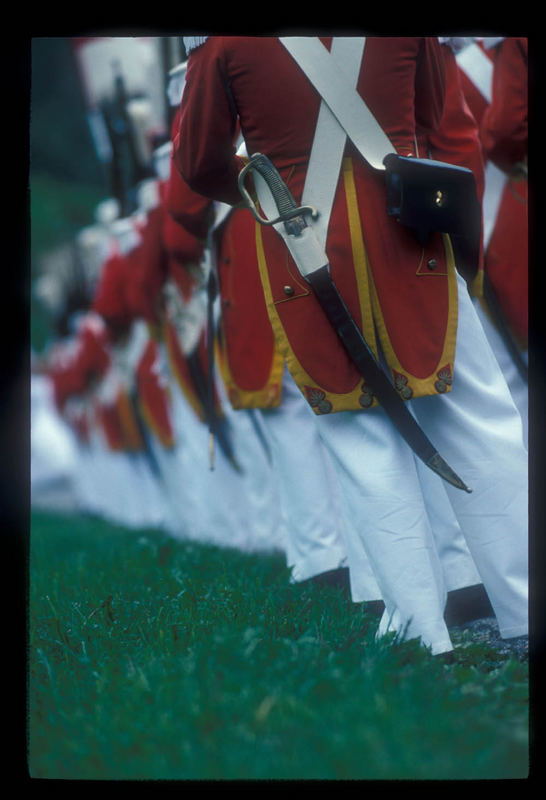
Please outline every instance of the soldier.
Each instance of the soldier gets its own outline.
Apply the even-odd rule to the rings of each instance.
[[[474,40],[460,51],[457,56],[463,91],[477,123],[485,169],[483,267],[472,286],[475,306],[522,418],[524,442],[528,447],[528,393],[527,360],[528,293],[526,140],[527,136],[527,43],[525,39],[497,37]]]
[[[73,479],[78,503],[82,511],[109,517],[113,506],[109,489],[112,483],[111,475],[103,470],[101,475],[98,468],[103,458],[106,431],[101,435],[100,427],[102,423],[94,396],[96,386],[106,373],[110,363],[105,325],[95,314],[85,314],[78,319],[76,329],[70,339],[56,342],[50,349],[47,356],[47,369],[57,412],[68,424],[75,435],[74,439],[77,449]]]
[[[495,48],[491,100],[481,121],[481,136],[485,157],[504,173],[505,181],[494,226],[484,255],[484,270],[498,303],[515,345],[517,363],[528,362],[528,230],[527,207],[528,193],[527,148],[528,125],[527,114],[527,38],[510,38],[503,39]],[[519,380],[515,374],[510,381],[514,398],[521,411],[524,422],[524,441],[528,442],[528,403],[526,370],[520,367]]]
[[[220,346],[218,360],[229,403],[235,411],[227,412],[235,427],[250,425],[264,443],[270,460],[264,475],[272,481],[271,491],[278,502],[267,509],[269,482],[254,486],[252,493],[261,504],[274,528],[271,537],[285,552],[292,582],[312,581],[338,587],[348,593],[350,576],[353,599],[363,602],[380,600],[380,593],[370,569],[364,564],[361,552],[351,553],[351,558],[358,558],[359,568],[349,576],[347,547],[339,514],[335,473],[312,419],[308,418],[304,399],[291,381],[286,381],[284,360],[276,346],[262,291],[258,268],[253,219],[246,209],[218,203],[211,215],[212,202],[194,193],[175,170],[171,170],[168,202],[172,215],[197,236],[203,239],[208,235],[211,253],[217,277],[220,306]],[[259,456],[251,449],[249,471],[258,476]],[[244,442],[249,446],[256,433],[249,432]],[[305,473],[309,461],[313,463],[313,473]],[[173,131],[178,127],[179,110],[173,122]],[[242,142],[238,150],[244,158],[245,148]],[[296,437],[300,445],[296,451],[292,446]],[[240,142],[237,127],[233,139]],[[302,481],[302,471],[309,477]]]
[[[256,252],[253,220],[246,208],[230,208],[212,232],[212,242],[218,276],[221,307],[221,335],[223,346],[219,359],[229,399],[237,417],[252,414],[270,453],[271,465],[277,486],[282,516],[278,523],[278,537],[285,550],[292,581],[299,582],[308,580],[336,585],[348,590],[347,548],[336,504],[335,475],[312,420],[308,419],[303,398],[284,374],[284,361],[276,345],[261,288]],[[373,580],[364,587],[362,574],[358,600],[379,600],[378,588]],[[301,479],[301,472],[310,459],[314,462],[313,478],[306,482]],[[292,445],[296,435],[300,448],[295,453]],[[324,490],[324,481],[329,483],[329,491]],[[316,481],[318,474],[325,480]]]
[[[207,424],[210,413],[217,415],[221,426],[219,399],[215,395],[213,408],[209,407],[207,396],[206,306],[203,300],[203,292],[195,276],[203,251],[202,244],[172,219],[167,208],[168,168],[165,174],[164,161],[169,164],[170,149],[161,148],[153,157],[159,178],[145,188],[141,200],[141,209],[147,221],[143,229],[143,245],[138,252],[141,275],[148,275],[142,296],[154,299],[140,304],[141,313],[154,337],[149,344],[148,359],[153,354],[153,371],[168,390],[170,411],[177,441],[167,448],[156,436],[153,445],[173,513],[170,529],[176,535],[244,549],[252,537],[253,525],[244,512],[247,501],[241,476],[224,452],[217,453],[215,474],[210,476],[208,468]],[[149,374],[147,380],[141,380],[142,398],[156,396],[158,386],[152,387]],[[225,444],[231,444],[228,432],[220,431],[226,434]],[[144,361],[138,377],[144,378]],[[231,503],[225,495],[231,491]]]
[[[448,594],[445,617],[448,624],[463,623],[475,618],[494,616],[482,583],[448,499],[443,481],[418,460],[417,465],[429,516],[443,569]],[[440,41],[445,67],[446,90],[443,114],[438,128],[428,136],[430,157],[437,160],[465,167],[471,170],[475,178],[478,200],[482,202],[484,187],[484,167],[478,127],[465,100],[456,59],[457,52],[466,45],[468,40],[455,37],[441,37]],[[466,276],[471,281],[477,265],[470,265]],[[479,267],[482,255],[480,250],[477,267]]]
[[[164,527],[167,521],[163,490],[159,482],[155,462],[150,458],[145,431],[136,393],[137,366],[144,355],[148,339],[145,323],[138,324],[138,306],[128,290],[138,269],[138,248],[141,238],[132,218],[121,218],[111,224],[111,250],[104,263],[91,308],[94,315],[99,317],[106,331],[110,363],[107,371],[97,388],[97,396],[101,417],[109,432],[108,440],[116,483],[114,493],[119,510],[128,524],[137,527],[148,525]]]
[[[436,232],[423,242],[386,212],[385,165],[363,158],[353,140],[338,139],[338,164],[334,164],[332,138],[328,136],[327,156],[315,159],[324,129],[337,123],[295,58],[296,38],[209,37],[190,52],[178,137],[175,141],[175,163],[192,190],[236,206],[240,196],[238,178],[243,164],[235,156],[232,140],[237,117],[250,154],[265,153],[273,162],[297,203],[306,198],[311,174],[317,181],[313,196],[323,193],[325,174],[332,165],[335,189],[327,231],[310,222],[312,233],[324,238],[330,275],[376,359],[383,362],[397,391],[450,465],[471,485],[472,494],[446,482],[449,499],[492,604],[504,639],[527,634],[527,487],[526,454],[521,441],[521,421],[477,319],[463,279],[456,272],[449,238]],[[394,630],[419,639],[436,655],[453,649],[443,617],[446,589],[412,450],[400,435],[405,425],[377,403],[376,393],[389,398],[374,370],[373,387],[363,378],[322,309],[322,298],[312,270],[303,277],[305,252],[296,253],[279,227],[257,225],[258,256],[266,302],[279,347],[332,456],[342,494],[347,536],[357,532],[359,546],[367,554],[386,606],[378,634]],[[357,111],[363,97],[394,152],[411,160],[428,154],[428,134],[438,129],[444,105],[445,69],[438,39],[380,37],[361,41],[323,38],[312,58],[334,86],[341,86]],[[253,172],[262,210],[269,199]],[[327,205],[317,199],[319,226]],[[336,60],[342,65],[345,79],[335,69]]]

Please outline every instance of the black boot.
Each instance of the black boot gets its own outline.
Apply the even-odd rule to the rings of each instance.
[[[448,627],[459,626],[478,619],[494,617],[494,612],[484,587],[482,583],[448,592],[447,602],[444,614],[445,623]]]
[[[319,586],[327,586],[335,589],[339,589],[350,598],[350,589],[349,570],[346,566],[335,569],[318,574],[300,582],[300,585],[308,585],[313,584]]]

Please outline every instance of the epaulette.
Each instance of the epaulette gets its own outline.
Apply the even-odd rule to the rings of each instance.
[[[189,36],[187,37],[183,37],[183,41],[187,56],[189,56],[191,52],[201,46],[207,40],[208,36]]]

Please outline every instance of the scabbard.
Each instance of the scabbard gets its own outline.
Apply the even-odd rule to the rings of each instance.
[[[328,266],[325,266],[306,276],[323,311],[336,331],[350,358],[392,422],[416,455],[430,468],[446,481],[467,492],[471,491],[440,455],[417,422],[379,364],[344,302],[331,277]]]
[[[241,468],[236,459],[230,436],[229,426],[226,420],[218,415],[215,405],[213,375],[204,370],[198,349],[197,348],[187,356],[187,363],[194,387],[204,410],[209,428],[209,444],[212,448],[214,441],[218,441],[221,450],[236,471],[240,472]],[[211,470],[214,462],[212,450],[211,455]]]

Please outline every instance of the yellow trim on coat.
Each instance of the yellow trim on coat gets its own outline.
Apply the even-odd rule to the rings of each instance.
[[[484,293],[484,272],[482,267],[478,271],[469,288],[469,291],[472,297],[478,298],[483,301]]]
[[[251,408],[272,408],[280,405],[282,394],[282,380],[285,360],[275,344],[271,368],[265,384],[262,388],[253,390],[243,390],[234,379],[230,369],[229,360],[226,348],[217,342],[217,361],[228,399],[233,409],[237,410]]]
[[[304,370],[288,340],[274,302],[268,273],[260,223],[256,222],[255,230],[256,236],[256,249],[260,274],[262,281],[268,311],[279,353],[284,359],[295,382],[306,398],[304,386],[317,387],[317,382]],[[356,387],[351,393],[337,394],[327,391],[319,387],[324,393],[325,399],[331,406],[331,411],[337,411],[362,409],[358,398],[363,394],[359,380]],[[317,406],[313,409],[317,415],[320,411]]]
[[[369,277],[374,317],[381,345],[386,362],[390,368],[406,378],[412,391],[412,398],[437,394],[438,371],[449,364],[453,372],[454,365],[458,315],[458,297],[457,282],[454,256],[450,239],[448,235],[442,234],[445,249],[448,281],[448,317],[442,352],[438,363],[430,375],[422,379],[416,377],[403,368],[397,357],[388,333],[371,271]],[[451,390],[451,384],[447,384],[444,389],[444,393]]]
[[[382,348],[390,367],[408,378],[413,392],[412,397],[438,394],[438,375],[436,371],[425,379],[417,379],[403,370],[390,342],[367,257],[358,207],[352,161],[349,157],[343,161],[343,177],[349,221],[354,270],[357,283],[364,337],[377,356],[376,324]],[[305,387],[316,387],[324,397],[322,407],[330,412],[358,410],[379,405],[375,399],[371,404],[362,405],[363,393],[362,381],[358,381],[355,389],[347,393],[337,394],[318,386],[316,381],[308,374],[299,361],[288,339],[274,302],[269,277],[260,223],[256,222],[255,230],[258,264],[268,311],[278,349],[286,361],[289,371],[300,390],[306,397]],[[438,371],[449,363],[453,371],[457,325],[457,284],[453,253],[449,236],[443,235],[446,253],[448,284],[448,319],[441,359],[437,366]],[[317,414],[324,413],[317,404],[313,409]],[[450,384],[444,384],[442,391],[450,391]]]
[[[353,163],[351,158],[345,158],[342,166],[347,205],[355,274],[357,283],[362,320],[362,333],[368,345],[377,357],[377,346],[376,333],[373,318],[370,291],[370,270],[363,238],[354,179]]]

